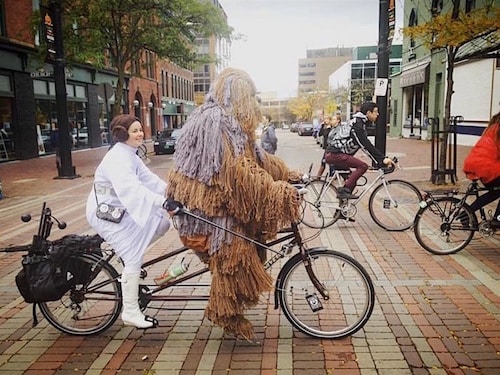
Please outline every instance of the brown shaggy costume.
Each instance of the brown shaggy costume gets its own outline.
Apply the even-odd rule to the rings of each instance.
[[[299,209],[296,190],[287,181],[296,180],[297,174],[291,173],[282,160],[263,151],[256,143],[255,131],[261,117],[259,105],[256,99],[256,87],[247,73],[229,67],[221,73],[215,81],[203,104],[190,115],[176,146],[175,163],[169,175],[168,196],[182,203],[193,212],[218,224],[251,238],[269,239],[275,237],[278,230],[299,217]],[[253,326],[244,316],[244,310],[257,304],[261,293],[272,289],[272,280],[269,274],[265,271],[254,244],[203,222],[184,215],[179,217],[178,226],[179,234],[185,243],[196,243],[195,249],[208,251],[212,281],[209,301],[204,316],[231,334],[246,338],[253,338]]]

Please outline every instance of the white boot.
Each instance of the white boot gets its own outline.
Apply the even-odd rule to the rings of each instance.
[[[123,273],[121,278],[123,309],[121,317],[125,325],[131,325],[143,329],[153,327],[157,325],[157,321],[150,317],[146,317],[140,310],[138,302],[139,283],[140,273]]]

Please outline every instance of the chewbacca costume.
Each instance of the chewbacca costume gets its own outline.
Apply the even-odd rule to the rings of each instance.
[[[255,130],[261,117],[255,86],[249,75],[240,70],[229,68],[221,73],[214,83],[203,104],[190,115],[176,146],[174,165],[169,175],[168,196],[182,203],[195,214],[250,238],[268,239],[276,237],[277,231],[299,217],[299,207],[296,189],[286,181],[297,180],[298,175],[290,172],[282,160],[263,151],[256,143]],[[186,245],[196,250],[207,251],[210,256],[208,261],[212,279],[209,301],[205,311],[206,317],[232,335],[249,339],[254,337],[253,326],[244,316],[244,310],[257,304],[261,293],[272,290],[272,277],[265,271],[254,244],[215,227],[185,215],[178,217],[178,229],[180,237]]]

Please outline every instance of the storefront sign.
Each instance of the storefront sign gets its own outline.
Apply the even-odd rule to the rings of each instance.
[[[53,72],[51,71],[45,71],[44,69],[40,69],[40,70],[33,72],[30,73],[31,77],[34,78],[38,78],[51,77],[53,76]]]
[[[400,80],[400,87],[406,87],[424,83],[426,82],[426,75],[428,64],[404,71],[401,73]]]

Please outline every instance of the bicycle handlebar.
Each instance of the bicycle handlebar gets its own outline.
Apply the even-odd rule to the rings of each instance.
[[[37,234],[33,236],[32,244],[28,245],[14,246],[1,249],[0,248],[0,252],[12,252],[29,251],[32,249],[40,249],[44,241],[50,236],[53,224],[56,222],[58,226],[58,228],[62,230],[66,228],[67,224],[63,221],[58,220],[57,218],[52,215],[51,209],[47,207],[46,202],[43,202]],[[27,213],[21,216],[21,221],[25,223],[30,222],[32,218],[31,214]]]

